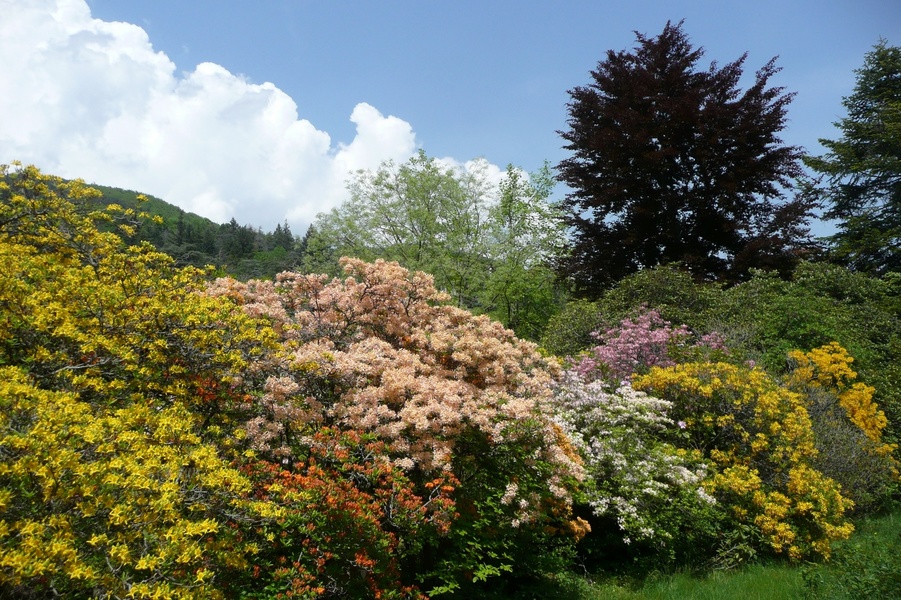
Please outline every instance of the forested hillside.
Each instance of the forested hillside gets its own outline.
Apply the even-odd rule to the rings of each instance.
[[[287,223],[277,225],[274,231],[266,232],[248,225],[240,225],[233,220],[222,225],[181,209],[158,198],[132,191],[95,184],[91,186],[101,192],[101,196],[91,201],[99,207],[115,204],[127,209],[142,211],[150,217],[158,217],[159,221],[149,218],[143,219],[133,235],[125,235],[126,242],[148,241],[159,250],[173,257],[178,265],[190,265],[201,268],[211,264],[220,271],[241,278],[273,278],[276,273],[296,267],[303,249],[302,240],[293,234]]]

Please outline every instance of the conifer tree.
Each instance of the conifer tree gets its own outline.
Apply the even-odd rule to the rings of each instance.
[[[828,207],[826,217],[839,220],[837,233],[831,237],[833,255],[840,262],[856,270],[877,274],[898,270],[901,265],[901,47],[890,47],[882,39],[866,56],[863,67],[857,71],[857,80],[853,93],[842,101],[848,115],[835,124],[843,134],[839,140],[818,140],[828,150],[824,156],[804,158],[807,165],[825,176],[826,186],[821,191]]]

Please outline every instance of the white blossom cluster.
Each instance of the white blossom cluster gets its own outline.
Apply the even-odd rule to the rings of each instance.
[[[588,489],[588,501],[597,516],[609,515],[615,519],[626,543],[637,540],[650,541],[664,544],[676,533],[657,527],[660,517],[668,511],[685,509],[676,499],[688,500],[689,505],[713,504],[714,500],[700,485],[707,471],[703,461],[677,449],[666,441],[668,436],[678,435],[684,425],[673,422],[667,415],[672,403],[635,390],[625,384],[613,392],[607,391],[604,381],[586,382],[576,370],[563,373],[556,391],[558,422],[579,448],[584,458],[586,475],[592,484]]]

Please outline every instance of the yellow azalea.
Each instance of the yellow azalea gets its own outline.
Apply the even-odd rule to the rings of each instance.
[[[845,515],[854,504],[842,495],[838,484],[812,467],[811,463],[817,454],[811,419],[807,411],[806,396],[779,382],[763,371],[725,363],[686,363],[664,368],[654,367],[647,374],[634,376],[632,387],[674,403],[674,417],[694,424],[689,430],[693,447],[702,448],[720,469],[708,476],[708,490],[720,500],[730,505],[737,520],[754,523],[776,552],[787,552],[794,558],[817,554],[828,556],[829,542],[847,537],[851,528]],[[830,359],[837,350],[831,346],[811,357],[805,376],[817,377],[816,364],[829,365],[829,376],[818,379],[824,383],[842,381],[844,386],[853,374],[846,360]],[[847,384],[844,389],[862,395],[867,391]],[[866,402],[857,398],[855,406],[866,406]]]
[[[791,352],[790,356],[795,363],[795,367],[789,378],[789,385],[803,389],[806,385],[826,389],[837,396],[839,403],[851,423],[857,426],[874,445],[867,448],[872,452],[890,459],[894,472],[898,473],[898,464],[892,455],[896,449],[896,445],[883,443],[882,435],[888,423],[887,417],[874,400],[875,388],[862,382],[855,381],[857,374],[851,367],[854,359],[841,345],[834,341],[807,352],[798,350]]]
[[[0,166],[0,332],[0,445],[3,449],[0,494],[0,586],[25,586],[41,595],[41,586],[54,586],[61,596],[214,597],[194,577],[205,561],[239,564],[243,547],[224,543],[207,552],[208,536],[221,534],[227,515],[251,485],[211,441],[236,426],[203,432],[198,393],[207,381],[230,382],[247,369],[246,351],[273,343],[274,334],[228,302],[202,294],[206,281],[202,271],[175,268],[171,259],[148,245],[128,246],[114,233],[98,229],[97,222],[128,233],[140,211],[113,208],[97,210],[100,193],[78,182],[46,176],[33,167]],[[180,528],[187,543],[166,541],[164,534],[171,527]],[[146,570],[147,582],[133,579],[135,565]],[[183,571],[174,570],[168,557],[185,559]],[[54,573],[54,581],[34,579],[39,573]]]

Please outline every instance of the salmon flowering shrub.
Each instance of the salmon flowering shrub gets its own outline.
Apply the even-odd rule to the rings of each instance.
[[[635,388],[672,402],[671,417],[684,422],[687,435],[684,446],[699,451],[712,462],[713,470],[704,481],[705,489],[730,511],[737,523],[753,526],[772,551],[786,554],[795,561],[810,556],[829,557],[831,541],[847,538],[854,529],[845,516],[854,503],[841,494],[840,485],[812,466],[817,453],[806,397],[784,387],[762,370],[724,363],[686,363],[664,368],[656,367],[632,380]]]
[[[684,536],[686,527],[696,526],[715,502],[701,484],[707,474],[707,466],[700,452],[682,450],[669,441],[679,437],[686,423],[670,419],[671,402],[650,396],[625,385],[611,392],[601,380],[586,382],[577,370],[569,370],[561,378],[556,394],[557,418],[581,451],[590,485],[586,487],[585,497],[595,516],[614,518],[624,544],[646,544],[657,550],[668,550],[680,542],[677,537]]]
[[[259,364],[252,376],[266,378],[265,392],[245,427],[247,444],[265,460],[294,462],[308,449],[310,432],[323,427],[364,432],[384,443],[384,456],[415,483],[418,495],[426,497],[426,483],[446,474],[460,482],[453,495],[460,516],[451,528],[451,535],[491,514],[491,524],[481,529],[482,534],[496,537],[463,561],[492,563],[495,570],[513,563],[510,552],[497,552],[490,544],[505,545],[504,537],[513,529],[542,531],[548,526],[570,531],[572,490],[583,474],[579,458],[551,417],[552,383],[560,368],[540,354],[534,344],[520,340],[496,322],[446,304],[449,296],[436,290],[431,277],[381,260],[371,263],[345,258],[341,262],[348,277],[329,281],[325,276],[283,272],[273,281],[215,280],[208,289],[210,296],[229,298],[251,316],[267,318],[283,344],[278,359]],[[452,567],[438,556],[434,561],[465,572],[484,565],[460,564]]]

